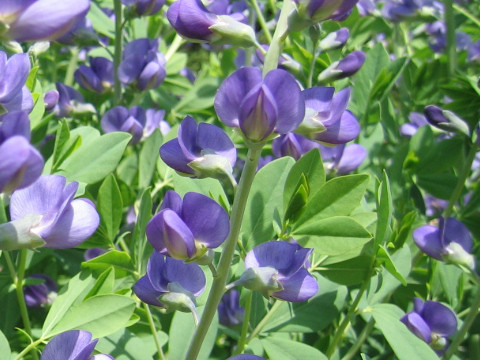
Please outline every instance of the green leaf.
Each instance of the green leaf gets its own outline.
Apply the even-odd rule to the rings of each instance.
[[[283,157],[272,162],[263,167],[256,175],[251,188],[247,201],[246,208],[242,224],[242,237],[244,246],[247,251],[264,242],[271,240],[275,233],[272,223],[275,210],[282,215],[283,211],[283,191],[286,179],[290,170],[294,163],[293,159],[289,157]]]
[[[51,308],[46,318],[42,328],[42,337],[46,337],[51,331],[63,318],[69,309],[76,303],[80,302],[94,285],[95,280],[89,272],[81,272],[73,277],[61,290],[53,303]]]
[[[359,206],[360,202],[364,195],[369,177],[368,175],[350,175],[335,178],[325,183],[309,201],[304,212],[294,225],[294,229],[298,229],[304,224],[315,222],[319,220],[334,216],[338,216],[349,215],[355,208]]]
[[[132,273],[134,270],[132,262],[130,256],[126,253],[122,251],[114,250],[113,250],[85,262],[82,263],[82,267],[89,269],[96,273],[101,273],[107,270],[112,266],[115,270],[115,277],[120,278],[124,277]]]
[[[64,146],[69,139],[70,137],[70,133],[68,124],[66,120],[64,119],[63,118],[57,130],[55,140],[53,155],[53,160],[52,162],[54,169],[59,159],[60,155],[60,154]]]
[[[372,235],[361,225],[350,217],[342,216],[335,216],[324,219],[308,221],[293,231],[292,236],[304,247],[314,248],[316,256],[326,255],[331,256],[338,256],[348,253],[352,259],[361,253],[362,247],[372,239]]]
[[[101,273],[92,289],[90,291],[85,298],[89,298],[95,296],[95,295],[108,294],[112,293],[114,288],[115,282],[115,274],[113,266],[108,267],[103,273]]]
[[[375,81],[369,95],[369,101],[371,104],[375,101],[382,101],[388,94],[403,72],[408,62],[408,58],[398,58],[392,62],[379,73]]]
[[[438,198],[446,200],[450,199],[452,193],[458,181],[456,175],[452,173],[438,174],[433,174],[418,174],[415,178],[417,185],[428,193]]]
[[[374,242],[375,246],[382,244],[384,244],[387,239],[388,235],[390,231],[390,225],[392,217],[393,210],[392,199],[390,188],[389,179],[384,169],[383,176],[383,180],[380,185],[379,189],[380,191],[379,200],[377,203],[377,208],[378,218]]]
[[[25,84],[30,91],[31,92],[35,91],[34,90],[37,78],[37,74],[39,69],[39,66],[34,66],[31,70],[27,79],[26,84]]]
[[[168,355],[168,359],[185,359],[188,348],[187,344],[189,344],[196,327],[193,320],[193,315],[190,313],[185,313],[177,311],[174,315],[171,323],[169,332]],[[218,315],[215,316],[208,330],[197,358],[197,360],[207,360],[215,343],[218,329]],[[200,318],[204,307],[196,307]]]
[[[169,75],[180,73],[181,70],[187,66],[187,62],[188,58],[186,54],[184,53],[179,53],[177,52],[171,57],[167,63],[166,70],[168,75],[171,76]]]
[[[295,191],[299,180],[302,174],[306,177],[310,190],[310,197],[325,183],[325,172],[320,153],[318,149],[313,149],[302,157],[294,164],[289,173],[285,183],[283,204],[285,209]]]
[[[321,275],[338,284],[349,286],[359,284],[365,281],[369,274],[372,265],[373,259],[371,256],[362,255],[348,260],[323,266],[317,270]]]
[[[159,150],[162,143],[162,135],[159,129],[156,129],[151,136],[146,139],[143,144],[139,157],[139,188],[142,189],[148,187],[150,184],[154,174],[156,166],[156,162],[159,157]]]
[[[86,330],[91,332],[95,338],[103,337],[114,333],[124,327],[127,323],[132,315],[135,308],[135,301],[129,297],[113,294],[108,295],[98,295],[87,299],[78,306],[71,308],[50,332],[45,334],[46,337],[53,336],[69,330],[76,329]]]
[[[218,180],[212,178],[198,179],[191,178],[174,173],[173,172],[172,177],[173,186],[176,192],[180,194],[182,197],[188,192],[197,192],[202,194],[206,196],[214,195],[215,199],[222,197],[226,198],[223,188]]]
[[[149,221],[152,216],[152,200],[150,190],[146,189],[143,193],[141,198],[140,205],[137,217],[137,220],[132,237],[132,244],[134,244],[134,251],[136,263],[141,274],[146,267],[146,264],[148,259],[145,255],[145,250],[147,245],[146,232],[146,228]]]
[[[186,92],[180,101],[175,106],[174,111],[184,114],[193,113],[212,107],[216,93],[220,84],[220,79],[211,77],[206,77],[197,79],[192,89]]]
[[[7,339],[1,330],[0,331],[0,354],[2,354],[2,357],[7,360],[10,359],[11,355],[11,351],[8,340]]]
[[[77,181],[89,184],[95,183],[101,180],[115,169],[122,156],[125,149],[131,138],[130,134],[123,132],[112,132],[104,135],[84,143],[70,156],[60,164],[59,173],[65,176],[71,181]]]
[[[98,210],[101,216],[101,228],[106,234],[110,242],[113,243],[118,233],[122,219],[123,211],[123,205],[122,196],[115,178],[113,174],[109,174],[105,179],[99,189],[98,194]]]
[[[115,35],[115,25],[112,19],[107,16],[103,11],[96,3],[92,2],[91,5],[90,10],[86,16],[92,21],[93,26],[97,32],[110,38],[113,39]]]
[[[282,302],[281,306],[266,324],[263,330],[265,332],[284,332],[307,333],[320,331],[327,327],[338,315],[340,311],[344,306],[347,294],[347,288],[336,284],[318,275],[318,281],[320,290],[317,295],[306,302],[294,303]],[[317,310],[322,308],[322,312]]]
[[[407,283],[405,279],[402,275],[397,269],[395,264],[387,250],[384,247],[380,246],[378,247],[377,256],[377,260],[379,264],[383,264],[389,273],[391,274],[405,286],[407,286]]]
[[[375,321],[375,325],[383,334],[399,360],[438,360],[438,357],[435,353],[429,346],[410,331],[400,320],[404,315],[403,310],[392,304],[375,304],[371,310]]]
[[[281,360],[325,360],[329,359],[325,355],[315,348],[305,344],[293,341],[287,338],[273,337],[270,337],[260,340],[266,352],[270,359]]]

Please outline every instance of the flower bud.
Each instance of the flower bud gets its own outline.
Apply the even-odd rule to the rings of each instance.
[[[322,51],[326,51],[340,48],[344,46],[349,39],[350,33],[348,28],[342,28],[337,31],[330,33],[323,39],[319,42],[319,49]]]
[[[426,117],[428,122],[433,126],[445,131],[449,131],[457,133],[461,133],[469,136],[470,132],[469,127],[465,121],[457,116],[453,112],[446,110],[442,110],[439,106],[430,105],[425,108],[424,113]]]
[[[341,60],[333,63],[326,69],[319,74],[318,79],[319,82],[329,82],[345,78],[353,75],[360,70],[366,60],[366,56],[364,52],[360,51],[354,51]]]

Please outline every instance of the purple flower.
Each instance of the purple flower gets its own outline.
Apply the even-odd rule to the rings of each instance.
[[[264,358],[259,356],[248,354],[240,354],[242,355],[237,355],[229,358],[226,360],[267,360]]]
[[[366,56],[364,52],[360,51],[354,51],[346,56],[341,60],[337,61],[333,63],[326,69],[321,72],[318,77],[318,82],[329,82],[345,78],[353,75],[360,70],[366,60]]]
[[[63,117],[67,117],[78,114],[96,113],[96,109],[90,104],[85,102],[83,95],[75,89],[67,85],[57,82],[56,84],[56,88],[59,94],[58,104],[55,108],[55,112],[58,116]]]
[[[195,316],[196,298],[205,290],[206,284],[206,277],[199,265],[192,263],[188,263],[165,256],[159,252],[155,251],[149,260],[147,268],[147,274],[140,279],[134,286],[134,292],[142,301],[151,305],[162,307],[168,310],[177,310],[185,312],[191,311]]]
[[[82,330],[71,330],[60,334],[53,338],[46,346],[42,354],[41,360],[115,360],[112,356],[103,354],[93,355],[92,354],[99,339],[92,340],[92,335],[90,332]]]
[[[0,51],[0,111],[2,108],[8,111],[23,110],[29,113],[33,108],[34,104],[32,95],[25,84],[31,69],[30,62],[28,54],[14,54],[8,60],[6,52]],[[2,4],[0,4],[0,17],[1,15]]]
[[[357,8],[361,16],[366,16],[375,12],[377,8],[377,0],[360,0],[357,4]]]
[[[404,136],[409,138],[416,134],[419,128],[428,124],[428,122],[424,115],[420,113],[416,112],[411,112],[409,116],[410,123],[403,124],[400,129],[400,133]]]
[[[243,23],[248,23],[248,15],[249,9],[248,4],[244,1],[235,1],[231,3],[227,0],[214,0],[207,6],[207,10],[217,15],[229,15],[236,20]]]
[[[443,110],[439,107],[434,105],[430,105],[424,108],[424,113],[427,120],[431,125],[442,130],[447,131],[465,134],[465,135],[469,136],[470,132],[469,127],[465,121],[457,116],[452,112],[447,110]]]
[[[424,301],[419,298],[414,298],[414,310],[406,314],[401,320],[415,335],[430,345],[435,350],[441,354],[448,346],[449,341],[448,338],[455,334],[457,327],[457,319],[454,312],[444,305],[438,302],[432,301]]]
[[[127,84],[134,83],[137,89],[142,91],[157,88],[164,80],[166,76],[166,61],[164,57],[158,50],[158,39],[153,40],[145,38],[143,39],[137,39],[132,41],[125,46],[123,60],[119,67],[119,78],[123,84]]]
[[[135,106],[129,110],[122,106],[117,106],[106,112],[103,116],[101,122],[101,127],[106,133],[118,131],[124,131],[132,134],[132,143],[135,144],[148,137],[154,132],[156,128],[159,128],[164,118],[165,112],[164,110],[149,109],[145,110],[141,107]]]
[[[133,10],[137,15],[141,16],[145,16],[152,15],[159,12],[161,8],[167,2],[164,0],[122,0],[122,3],[127,6],[131,6]]]
[[[240,306],[240,293],[236,290],[231,290],[223,295],[223,296],[218,307],[219,322],[223,325],[229,327],[242,323],[244,318],[245,313],[245,309]]]
[[[334,95],[334,87],[313,87],[302,92],[306,105],[305,117],[296,132],[316,141],[329,144],[343,144],[356,138],[360,132],[360,125],[355,117],[347,108],[351,93],[351,88],[344,89]]]
[[[348,28],[342,28],[337,31],[329,33],[325,38],[320,41],[319,46],[320,51],[326,51],[340,48],[344,46],[348,40],[350,36],[350,32]]]
[[[17,41],[28,41],[53,40],[59,37],[65,33],[75,24],[77,20],[85,17],[90,7],[90,0],[2,0],[0,3],[0,19],[5,31],[0,37]]]
[[[294,77],[285,71],[279,69],[270,71],[263,80],[260,68],[245,67],[236,71],[223,82],[218,91],[215,100],[215,109],[220,119],[228,126],[240,127],[244,135],[251,141],[263,141],[274,132],[285,134],[296,129],[303,119],[305,112],[305,104],[299,86]]]
[[[386,1],[382,11],[383,16],[390,20],[399,21],[403,20],[405,18],[410,17],[416,14],[422,7],[422,0],[398,0],[396,1]]]
[[[0,236],[0,243],[3,249],[15,249],[25,247],[43,246],[49,248],[70,248],[81,244],[93,234],[99,225],[100,220],[94,204],[86,198],[73,199],[78,188],[78,182],[73,182],[67,185],[65,177],[58,175],[44,175],[28,187],[14,192],[11,197],[10,208],[11,222],[1,225]]]
[[[207,196],[192,192],[186,193],[183,200],[175,191],[167,191],[161,207],[161,211],[152,218],[147,227],[147,238],[155,249],[176,259],[192,259],[199,260],[204,257],[208,250],[220,246],[226,239],[230,231],[229,216],[223,207]]]
[[[461,222],[453,218],[444,219],[440,217],[438,227],[431,225],[425,225],[418,228],[413,232],[413,238],[417,246],[425,253],[433,258],[466,267],[470,269],[475,269],[475,260],[471,253],[473,249],[473,241],[470,233],[467,227]]]
[[[327,168],[339,175],[344,175],[356,170],[363,162],[366,159],[368,152],[361,144],[351,144],[347,145],[343,144],[337,146],[331,147],[320,145],[320,149],[322,154],[322,158],[326,168]]]
[[[308,260],[314,249],[304,248],[298,245],[281,241],[270,241],[261,244],[256,247],[247,254],[245,261],[247,270],[240,278],[232,284],[237,285],[242,285],[249,289],[259,291],[266,297],[270,296],[275,298],[292,302],[300,302],[308,300],[316,294],[319,289],[317,281],[308,271],[305,267]]]
[[[48,112],[52,111],[58,103],[59,99],[59,92],[56,90],[51,90],[46,92],[44,97],[45,109]]]
[[[274,139],[272,147],[273,153],[275,157],[279,158],[285,156],[290,156],[297,160],[302,156],[314,148],[319,148],[320,144],[306,138],[304,136],[293,133],[288,133]]]
[[[201,123],[197,126],[195,118],[188,116],[181,123],[178,133],[178,137],[164,144],[160,149],[160,154],[163,161],[172,168],[182,173],[201,178],[212,176],[212,177],[231,176],[236,160],[236,150],[234,144],[225,132],[220,128],[214,125],[206,123]]]
[[[94,57],[90,59],[90,68],[82,64],[75,72],[75,79],[80,86],[89,91],[102,93],[108,90],[113,86],[114,82],[113,62],[112,61],[102,57]]]
[[[40,283],[32,285],[28,285],[24,287],[24,293],[25,299],[27,306],[32,307],[41,307],[53,302],[53,300],[57,293],[58,287],[56,283],[53,279],[46,275],[42,274],[34,274],[29,276],[29,279],[40,279],[44,281]]]
[[[16,189],[24,188],[32,184],[41,175],[44,165],[44,160],[40,153],[29,143],[30,137],[30,121],[27,114],[23,111],[14,111],[0,116],[0,192],[12,193]]]

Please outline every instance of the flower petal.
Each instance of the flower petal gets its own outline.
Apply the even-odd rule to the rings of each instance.
[[[158,297],[163,294],[163,293],[156,290],[152,285],[147,275],[145,275],[136,282],[134,286],[134,291],[138,298],[140,298],[142,301],[151,305],[163,307],[162,303],[158,301]]]
[[[49,342],[42,353],[42,360],[87,360],[94,350],[95,347],[98,340],[92,340],[92,335],[90,332],[82,330],[70,330],[58,335]]]
[[[205,290],[206,282],[206,278],[204,273],[200,266],[195,263],[185,263],[181,260],[177,260],[173,258],[167,257],[164,269],[163,270],[163,278],[169,282],[178,282],[184,289],[189,291],[196,296],[198,296]]]
[[[337,174],[342,175],[347,174],[357,169],[363,162],[366,158],[368,153],[365,147],[359,144],[350,144],[345,147],[342,155],[337,165]]]
[[[457,328],[457,319],[453,311],[446,306],[438,302],[434,301],[426,301],[421,314],[422,317],[429,326],[432,332],[446,337],[452,336],[456,332]]]
[[[413,238],[419,249],[428,255],[438,260],[442,259],[443,248],[439,229],[437,227],[430,225],[425,225],[416,229],[413,233]]]
[[[455,242],[459,244],[469,253],[471,253],[473,249],[473,240],[471,235],[467,227],[463,223],[458,220],[454,218],[449,218],[445,221],[444,234],[444,246],[451,242]]]
[[[412,332],[427,343],[431,343],[432,339],[432,332],[429,326],[421,316],[415,312],[410,312],[405,315],[401,320]]]
[[[343,144],[348,142],[356,138],[359,134],[361,129],[360,125],[355,117],[351,112],[347,110],[343,114],[339,120],[335,123],[328,127],[327,127],[326,131],[319,133],[315,135],[315,140],[318,141],[330,144]]]
[[[187,174],[194,175],[195,173],[193,169],[188,166],[188,164],[195,159],[194,157],[186,156],[185,153],[179,143],[178,138],[176,138],[167,142],[160,147],[160,155],[163,161],[169,166],[175,170]]]
[[[237,154],[236,149],[232,141],[225,131],[217,126],[203,122],[199,124],[198,129],[197,137],[196,141],[199,147],[203,150],[211,150],[217,154],[223,156],[228,159],[233,168],[237,158]]]
[[[280,282],[284,289],[281,291],[275,292],[270,296],[280,299],[292,302],[302,302],[307,300],[314,296],[319,290],[319,286],[314,276],[312,276],[304,267],[298,271],[291,277],[285,280],[280,281]]]

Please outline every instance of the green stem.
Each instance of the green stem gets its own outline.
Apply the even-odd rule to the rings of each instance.
[[[451,214],[455,205],[457,202],[461,194],[466,181],[470,173],[471,169],[477,150],[477,146],[474,144],[472,144],[469,151],[462,173],[461,173],[455,188],[450,198],[448,205],[444,211],[444,218],[447,219]]]
[[[313,56],[311,65],[309,70],[309,74],[307,84],[307,88],[311,88],[312,87],[314,72],[316,66],[316,62],[318,57],[318,41],[316,41],[314,45],[313,52]]]
[[[365,280],[362,284],[356,296],[345,317],[342,321],[332,341],[327,350],[326,355],[329,359],[332,358],[333,354],[334,354],[338,344],[339,344],[347,327],[351,322],[357,309],[359,303],[362,297],[369,285],[371,276],[373,269],[373,265],[372,265]]]
[[[75,72],[77,68],[78,60],[79,48],[74,46],[71,50],[70,55],[70,59],[66,72],[64,83],[69,86],[73,85],[74,76],[74,72]]]
[[[119,104],[121,100],[122,94],[122,85],[119,78],[118,73],[118,69],[122,59],[122,5],[121,0],[114,0],[115,21],[115,25],[114,60],[114,103]]]
[[[168,62],[171,58],[184,43],[185,41],[180,35],[176,34],[174,39],[169,48],[165,56],[165,60]]]
[[[266,22],[257,0],[251,0],[252,4],[257,15],[258,21],[268,42],[271,43],[272,41],[272,36],[269,30]]]
[[[295,3],[291,0],[284,0],[282,8],[275,32],[272,39],[269,49],[265,57],[264,65],[263,70],[264,77],[269,71],[277,68],[279,59],[281,54],[282,46],[283,42],[286,38],[288,34],[288,19],[291,14],[295,9]]]
[[[462,342],[464,338],[474,321],[479,311],[480,305],[480,287],[477,283],[477,292],[473,303],[470,308],[470,311],[461,328],[453,340],[445,354],[443,358],[444,360],[448,360],[453,356],[456,351],[458,347]]]
[[[447,49],[448,65],[448,69],[450,76],[454,75],[456,67],[456,56],[457,58],[456,49],[456,36],[455,32],[456,30],[453,7],[453,0],[444,0],[445,10],[445,23],[447,27]]]
[[[253,292],[249,290],[246,290],[248,293],[246,302],[245,307],[245,314],[241,332],[240,340],[239,338],[237,348],[233,354],[234,355],[238,355],[242,353],[243,353],[245,346],[247,342],[247,337],[249,326],[250,317],[251,311],[252,306]]]
[[[277,300],[270,309],[267,313],[255,328],[248,338],[247,343],[251,341],[253,339],[259,334],[270,319],[280,307],[282,304],[282,302]]]
[[[242,173],[232,208],[231,219],[231,229],[230,234],[225,243],[217,269],[218,275],[213,281],[212,287],[209,294],[206,305],[199,324],[195,332],[189,348],[186,359],[189,360],[195,360],[197,357],[203,342],[224,292],[227,278],[231,264],[240,230],[248,196],[253,180],[255,176],[260,156],[264,143],[251,144],[246,160],[245,167]]]
[[[460,13],[469,19],[473,22],[479,27],[480,27],[480,19],[479,19],[472,14],[467,10],[457,4],[454,3],[453,5],[453,9]]]
[[[143,303],[144,307],[146,311],[149,324],[152,334],[153,335],[155,344],[158,351],[159,360],[165,360],[165,358],[160,341],[158,337],[152,315],[148,305],[149,304]]]
[[[44,341],[45,340],[41,338],[29,344],[23,351],[19,353],[15,359],[16,360],[22,360],[25,355],[27,354],[38,345]]]
[[[406,23],[401,22],[400,25],[400,29],[402,37],[406,50],[408,57],[412,57],[413,55],[413,53],[412,49],[410,45],[410,41],[408,31],[408,27],[406,24]]]
[[[0,224],[5,223],[8,221],[7,215],[5,210],[5,206],[4,197],[8,195],[2,194],[0,194]]]
[[[374,327],[375,322],[373,318],[373,316],[362,331],[360,335],[355,343],[349,350],[342,359],[343,360],[349,360],[353,359],[356,354],[367,339]]]

